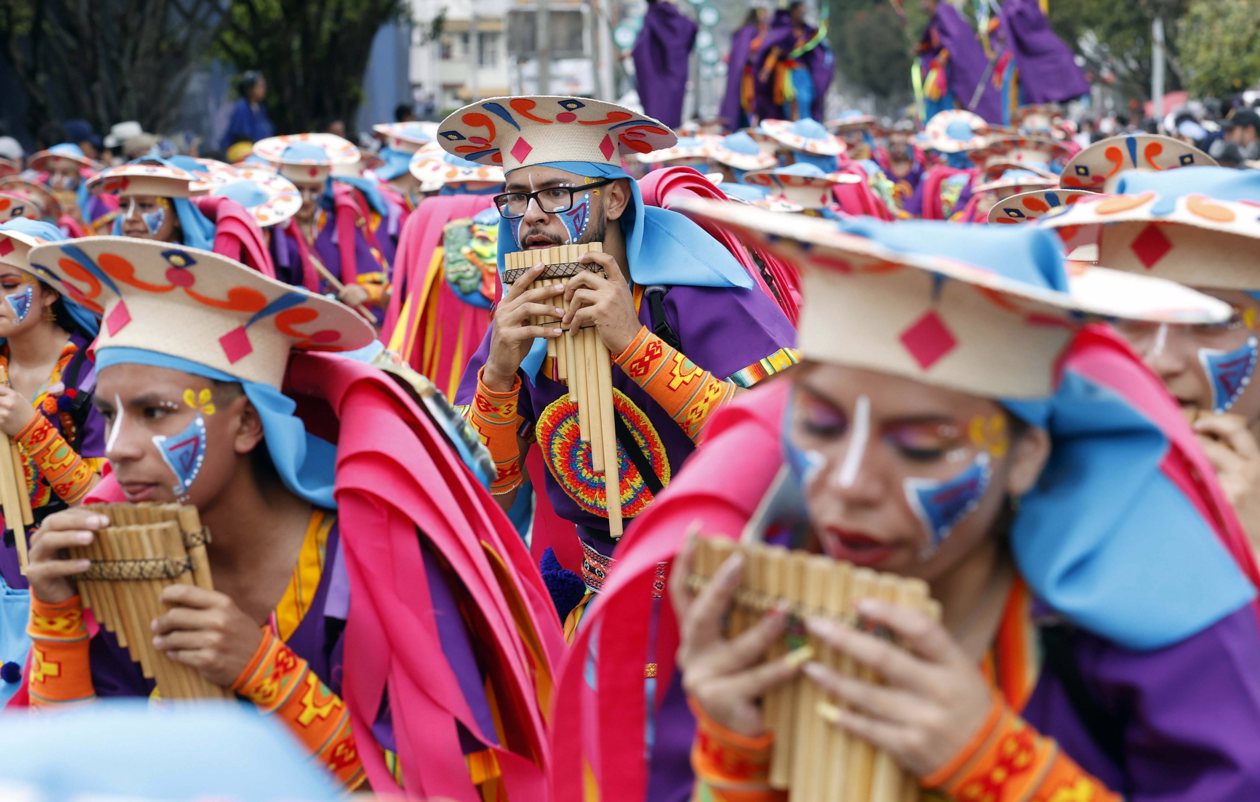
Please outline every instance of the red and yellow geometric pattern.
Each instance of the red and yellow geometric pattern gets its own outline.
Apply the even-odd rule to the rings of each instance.
[[[265,713],[276,715],[346,788],[351,790],[361,784],[365,777],[351,730],[349,713],[342,699],[331,691],[314,673],[307,662],[289,649],[268,627],[264,627],[262,641],[251,662],[233,684],[232,689],[255,704]]]
[[[776,790],[769,786],[770,761],[774,736],[769,732],[753,739],[726,729],[712,720],[698,706],[691,704],[692,709],[697,719],[696,738],[692,751],[691,759],[697,780],[693,796],[694,802],[786,802],[788,795],[786,791]]]
[[[32,640],[32,665],[28,682],[29,695],[33,706],[48,706],[86,702],[96,697],[90,671],[88,631],[84,619],[81,599],[77,595],[57,604],[44,603],[32,595],[30,614],[27,632]]]
[[[580,439],[577,405],[567,393],[548,405],[537,420],[536,436],[545,464],[562,489],[586,512],[606,518],[605,475],[593,471],[590,444]],[[649,418],[622,392],[613,387],[613,402],[615,411],[622,419],[662,485],[668,485],[672,474],[664,444]],[[653,499],[653,494],[619,441],[617,448],[623,517],[632,518],[642,512]]]
[[[707,419],[717,407],[732,399],[739,388],[734,382],[721,380],[694,364],[683,354],[670,346],[643,326],[627,348],[615,358],[615,363],[662,407],[693,441],[697,439]]]
[[[521,469],[520,450],[517,433],[522,421],[518,409],[520,378],[516,377],[512,389],[506,392],[493,391],[485,385],[479,372],[477,387],[473,401],[467,411],[467,418],[489,450],[497,468],[497,476],[490,489],[492,494],[499,495],[511,492],[521,485],[524,477]]]

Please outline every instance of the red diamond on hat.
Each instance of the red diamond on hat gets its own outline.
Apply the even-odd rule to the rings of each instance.
[[[229,362],[234,364],[253,352],[253,346],[244,327],[238,327],[219,338],[220,345]]]
[[[524,138],[519,138],[510,151],[513,158],[518,162],[523,162],[533,149]]]
[[[615,148],[610,135],[606,135],[601,141],[599,148],[605,159],[610,160],[615,150]]]
[[[14,249],[12,242],[9,238],[0,239],[0,256],[5,256],[11,253]]]
[[[935,311],[929,311],[901,333],[899,340],[923,370],[928,370],[942,358],[955,349],[958,341]]]
[[[105,322],[107,330],[111,336],[115,335],[129,324],[132,318],[124,301],[120,300],[105,318]]]
[[[1171,251],[1172,245],[1157,223],[1149,223],[1133,241],[1130,246],[1135,255],[1148,270],[1152,268]]]

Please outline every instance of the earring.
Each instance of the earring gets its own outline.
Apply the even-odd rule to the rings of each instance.
[[[47,321],[52,322],[56,320],[56,314],[52,306],[50,305],[44,307],[42,315],[44,320]]]

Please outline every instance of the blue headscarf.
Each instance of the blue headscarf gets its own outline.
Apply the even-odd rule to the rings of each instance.
[[[644,204],[638,183],[619,167],[607,164],[575,161],[546,163],[542,165],[592,179],[628,179],[632,199],[631,206],[619,221],[623,231],[631,282],[643,286],[657,285],[752,289],[753,283],[743,266],[720,244],[690,219],[680,214]],[[498,269],[502,276],[506,254],[519,251],[514,222],[501,219],[499,232]],[[540,338],[535,341],[521,367],[532,381],[546,355],[546,341]]]
[[[385,162],[373,170],[382,181],[391,181],[408,173],[410,164],[413,154],[387,147],[383,147],[377,154]]]
[[[1163,430],[1116,392],[1068,368],[1053,395],[1040,399],[1003,399],[998,402],[1013,415],[1049,434],[1053,450],[1035,486],[1022,497],[1010,534],[1010,545],[1022,576],[1039,599],[1076,624],[1126,648],[1148,650],[1166,647],[1202,630],[1251,601],[1256,592],[1189,499],[1160,468],[1170,444]],[[899,252],[948,257],[1037,288],[1065,293],[1068,284],[1056,238],[1033,227],[991,227],[916,221],[891,223],[851,220],[838,224],[843,232],[867,238]],[[801,471],[799,456],[793,456],[788,442],[789,464]]]
[[[169,198],[181,227],[183,245],[204,250],[213,250],[215,231],[214,223],[204,216],[192,202],[185,198]],[[179,169],[189,170],[178,162],[151,156],[147,156],[128,163],[131,164],[158,164]],[[121,213],[115,220],[112,233],[117,236],[122,236],[123,215]]]
[[[247,381],[215,369],[181,358],[149,350],[124,347],[106,347],[95,352],[98,371],[110,366],[124,364],[137,364],[176,370],[218,381],[240,384],[249,400],[259,414],[264,431],[266,447],[279,477],[290,491],[315,506],[326,509],[335,509],[334,491],[336,453],[335,446],[307,432],[304,424],[295,414],[296,402],[271,385]]]
[[[65,234],[56,226],[48,222],[31,220],[24,218],[15,218],[0,225],[0,230],[12,230],[50,242],[67,240]],[[99,316],[62,294],[60,301],[69,316],[84,335],[93,340],[99,332]]]

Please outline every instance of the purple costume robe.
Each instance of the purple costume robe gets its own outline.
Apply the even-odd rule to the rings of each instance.
[[[1012,54],[1019,71],[1020,103],[1035,104],[1065,102],[1089,93],[1090,85],[1084,73],[1075,63],[1072,51],[1053,31],[1037,0],[1007,0],[1001,7],[1000,20],[1006,47]]]
[[[632,52],[638,94],[645,113],[672,128],[678,128],[681,124],[691,54],[698,31],[696,23],[681,13],[674,4],[660,0],[649,0],[649,5]]]
[[[754,23],[741,27],[733,34],[727,62],[727,84],[719,115],[720,122],[728,132],[735,132],[751,124],[748,112],[743,105],[743,86],[746,67],[751,63],[755,64],[761,49],[758,39],[760,35],[760,26]]]
[[[671,286],[663,298],[664,316],[679,339],[680,351],[698,366],[724,379],[794,343],[795,334],[786,318],[770,297],[758,289]],[[649,447],[643,451],[662,481],[677,471],[696,446],[682,429],[654,400],[616,365],[612,367],[612,384],[646,416],[646,425],[641,429],[638,421],[628,421],[631,429],[653,441],[658,438],[664,452]],[[562,454],[551,455],[544,448],[542,457],[547,465],[546,488],[550,502],[560,518],[575,523],[583,543],[606,556],[612,555],[616,543],[610,538],[607,518],[587,511],[574,500],[556,478],[558,472],[571,482],[580,481],[577,472]],[[547,408],[568,393],[568,387],[543,375],[541,370],[533,382],[523,377],[518,410],[533,436],[541,416],[553,421],[558,412]],[[456,396],[456,404],[469,405],[475,393],[477,377],[488,356],[492,328],[471,360]],[[639,311],[639,321],[652,327],[650,305],[645,298]],[[623,494],[627,493],[626,460],[622,462]],[[635,493],[648,493],[647,488],[636,488]]]
[[[948,51],[946,72],[949,94],[953,96],[953,105],[946,103],[941,107],[971,110],[989,123],[1002,124],[1001,96],[993,85],[988,59],[976,33],[955,8],[946,2],[940,2],[924,33],[920,43],[921,63],[924,76],[928,74],[932,60],[943,50]],[[981,81],[986,82],[977,104],[971,108],[971,102]]]
[[[766,60],[776,48],[779,60],[788,60],[792,52],[814,38],[819,30],[804,23],[798,28],[793,25],[788,9],[776,10],[762,47],[755,56],[756,111],[759,119],[792,118],[785,106],[775,102],[775,77],[779,72],[773,71],[767,80],[760,79]],[[808,80],[810,94],[805,99],[807,108],[800,108],[795,118],[809,117],[821,121],[825,116],[825,97],[832,80],[834,71],[834,57],[824,36],[814,47],[796,57],[795,61],[802,71],[800,78]],[[799,96],[802,88],[796,87]]]

